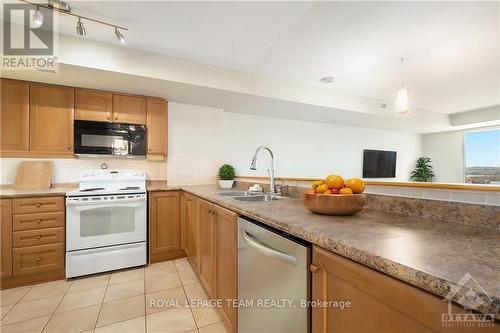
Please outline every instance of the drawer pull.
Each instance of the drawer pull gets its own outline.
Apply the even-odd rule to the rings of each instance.
[[[37,208],[41,207],[41,203],[37,203],[36,206]]]
[[[41,222],[41,219],[37,219],[36,222],[38,224],[42,223]]]
[[[71,147],[73,146],[69,145],[67,147],[68,150],[71,150]]]
[[[38,241],[41,237],[41,235],[38,235],[36,237]]]
[[[317,271],[321,269],[321,268],[314,264],[311,264],[310,266],[310,270],[312,273],[316,273]]]
[[[37,257],[36,261],[37,259],[37,262],[39,262],[43,259],[41,257]]]

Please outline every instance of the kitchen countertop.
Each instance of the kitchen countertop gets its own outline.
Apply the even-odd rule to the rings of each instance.
[[[311,213],[303,205],[300,199],[289,199],[278,202],[250,203],[242,203],[217,195],[221,190],[215,185],[183,186],[169,186],[165,184],[152,182],[148,186],[148,191],[169,190],[183,190],[224,207],[319,246],[442,297],[447,296],[468,273],[479,285],[475,285],[472,279],[451,298],[457,303],[469,289],[474,290],[483,302],[476,310],[486,313],[500,314],[500,231],[482,227],[418,218],[366,209],[353,216],[324,216]]]
[[[35,190],[14,190],[11,186],[7,187],[0,187],[0,198],[6,198],[27,197],[50,196],[54,196],[59,195],[63,196],[68,192],[74,190],[78,188],[78,184],[54,184],[52,188],[47,189]]]

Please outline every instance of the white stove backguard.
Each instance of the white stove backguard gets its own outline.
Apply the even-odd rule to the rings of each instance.
[[[89,170],[80,173],[79,180],[80,182],[79,189],[96,188],[103,188],[107,190],[115,190],[127,187],[138,187],[141,189],[145,189],[146,177],[146,172],[139,170],[105,170],[100,169],[96,170]]]

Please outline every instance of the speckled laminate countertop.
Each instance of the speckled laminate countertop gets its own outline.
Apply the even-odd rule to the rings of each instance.
[[[354,216],[323,216],[314,214],[305,209],[300,199],[291,199],[278,202],[254,203],[242,203],[217,195],[221,191],[216,185],[190,186],[169,186],[159,183],[148,184],[148,191],[167,190],[183,190],[302,239],[442,297],[446,297],[468,272],[481,287],[468,283],[452,297],[457,303],[468,290],[473,289],[484,302],[477,310],[487,313],[500,313],[500,232],[489,228],[418,218],[366,209]]]

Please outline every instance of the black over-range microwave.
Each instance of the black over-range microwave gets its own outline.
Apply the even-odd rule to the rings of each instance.
[[[88,121],[74,120],[74,140],[75,154],[107,155],[128,156],[146,156],[146,129],[144,125]]]

